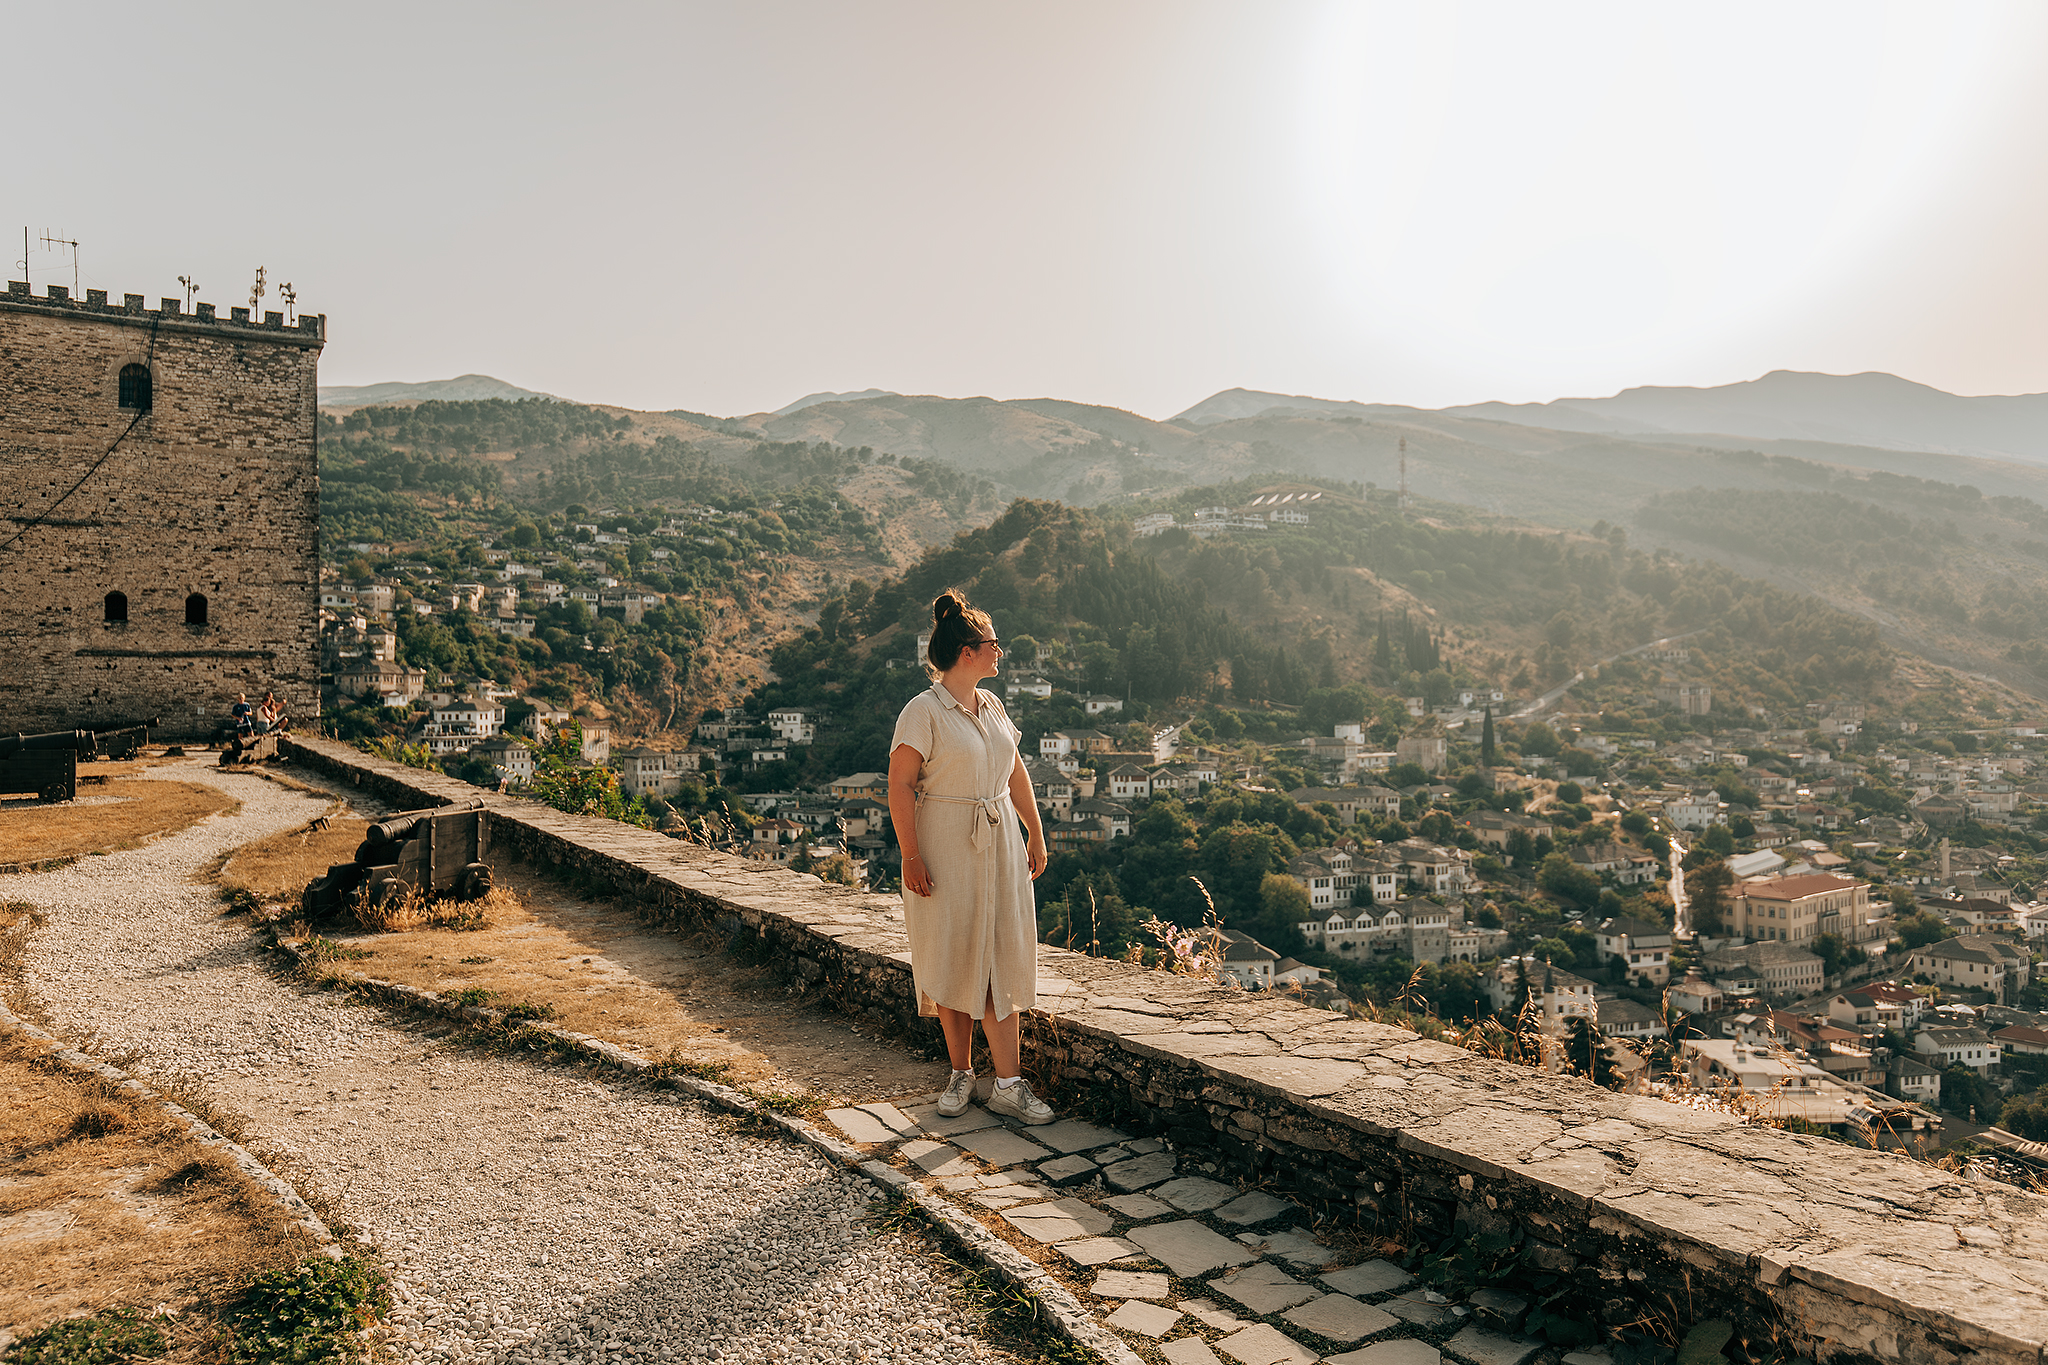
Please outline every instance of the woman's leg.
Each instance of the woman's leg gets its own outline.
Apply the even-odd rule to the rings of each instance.
[[[997,1019],[991,991],[985,1005],[985,1012],[982,1024],[984,1036],[988,1044],[995,1075],[1000,1078],[1014,1078],[1020,1074],[1021,1049],[1021,1013],[1016,1011],[1004,1018]]]
[[[972,1070],[972,1045],[974,1020],[970,1014],[943,1006],[938,1006],[938,1015],[946,1041],[952,1068],[957,1071]]]

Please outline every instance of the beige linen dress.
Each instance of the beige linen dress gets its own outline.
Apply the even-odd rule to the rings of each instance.
[[[922,755],[915,818],[918,851],[932,879],[933,895],[925,898],[904,888],[906,923],[921,1014],[931,1016],[942,1006],[979,1018],[991,997],[997,1019],[1035,1005],[1037,931],[1033,887],[1019,816],[1007,791],[1021,736],[996,696],[978,689],[979,715],[971,714],[937,683],[910,702],[900,713],[890,751],[907,744]]]

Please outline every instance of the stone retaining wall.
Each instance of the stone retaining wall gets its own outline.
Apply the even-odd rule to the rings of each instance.
[[[1649,1321],[1679,1328],[1712,1315],[1734,1318],[1752,1356],[1870,1357],[1916,1364],[2048,1365],[2048,1199],[1890,1155],[1741,1124],[1733,1119],[1498,1062],[1388,1026],[1043,947],[1037,1008],[1026,1020],[1027,1061],[1060,1105],[1168,1136],[1185,1152],[1215,1161],[1223,1175],[1287,1191],[1343,1222],[1431,1248],[1443,1244],[1506,1265],[1504,1285],[1526,1291],[1538,1276],[1553,1276],[1571,1312],[1612,1328]],[[631,902],[654,923],[720,927],[849,1015],[896,1025],[922,1043],[937,1031],[916,1015],[899,904],[768,864],[702,851],[645,831],[490,796],[493,846]],[[327,741],[291,741],[294,759],[398,804],[423,806],[474,797],[476,789],[438,774],[401,768]]]

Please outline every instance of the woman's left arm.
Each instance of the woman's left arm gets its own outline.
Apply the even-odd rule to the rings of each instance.
[[[1009,778],[1008,789],[1014,806],[1023,820],[1027,831],[1027,857],[1032,878],[1039,878],[1047,866],[1047,855],[1044,833],[1031,782],[1021,755],[1016,760]]]

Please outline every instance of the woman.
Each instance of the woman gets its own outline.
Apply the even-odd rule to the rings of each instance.
[[[1021,735],[996,697],[976,685],[997,672],[1002,650],[989,617],[953,592],[935,600],[927,660],[935,683],[902,709],[892,742],[888,789],[891,818],[902,850],[906,920],[921,1014],[939,1017],[954,1070],[937,1108],[947,1118],[963,1113],[973,1097],[972,1042],[974,1021],[979,1016],[997,1077],[987,1109],[1036,1125],[1055,1117],[1020,1076],[1020,1011],[1036,1003],[1036,913],[1031,883],[1047,866],[1044,836],[1032,788],[1017,746]],[[1029,839],[1018,838],[1021,817]]]

